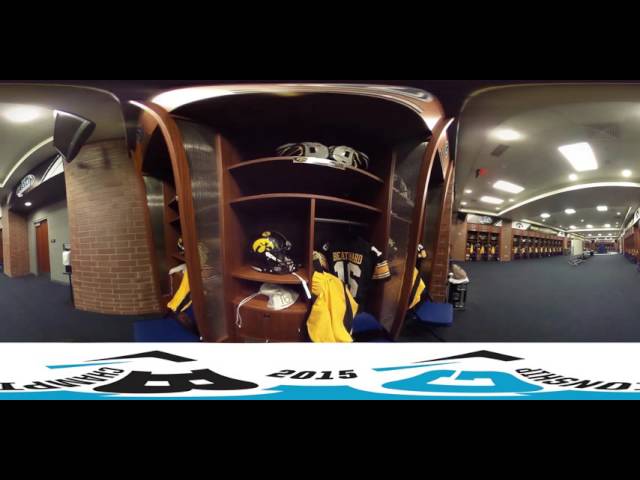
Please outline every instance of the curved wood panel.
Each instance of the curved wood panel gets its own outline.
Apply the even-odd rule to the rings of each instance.
[[[402,329],[409,304],[409,298],[413,285],[413,275],[417,261],[417,250],[424,227],[429,182],[438,150],[446,139],[447,130],[455,119],[441,119],[433,130],[432,138],[425,152],[423,166],[421,170],[418,183],[419,189],[416,194],[416,206],[413,215],[413,220],[410,231],[410,236],[401,294],[395,320],[391,332],[392,338],[397,339]]]
[[[262,283],[269,283],[283,285],[300,285],[300,280],[293,275],[281,275],[265,273],[257,271],[246,265],[236,269],[231,272],[231,277]],[[308,275],[306,271],[302,269],[295,272],[308,283]]]
[[[372,206],[340,198],[310,194],[284,193],[277,193],[273,194],[267,194],[244,197],[239,198],[230,202],[230,204],[235,205],[241,204],[247,202],[267,200],[292,199],[314,199],[317,201],[333,203],[367,211],[374,213],[381,213],[381,210]]]
[[[295,159],[301,157],[265,157],[267,158],[262,158],[243,162],[235,166],[228,167],[229,172],[235,172],[258,165],[281,162],[285,161],[291,163],[295,161]],[[345,167],[344,170],[352,172],[356,175],[361,175],[369,178],[379,183],[383,184],[384,182],[381,178],[365,170],[352,167]],[[309,167],[324,168],[333,168],[331,167],[314,165],[313,163],[299,163],[302,165],[308,165]]]
[[[176,192],[180,200],[179,205],[180,221],[182,229],[182,237],[185,248],[185,258],[189,275],[194,312],[200,333],[205,341],[211,342],[223,340],[213,338],[211,326],[205,322],[204,302],[202,280],[200,274],[201,268],[196,235],[194,210],[188,163],[181,133],[175,121],[167,111],[153,103],[141,102],[131,102],[131,104],[141,109],[153,118],[162,132],[170,156],[176,187]]]
[[[399,104],[419,115],[430,130],[434,130],[437,124],[442,118],[444,114],[444,110],[439,100],[428,92],[413,90],[401,87],[359,84],[254,84],[214,85],[182,88],[166,91],[154,97],[152,101],[170,112],[184,106],[208,100],[232,96],[254,94],[280,95],[284,96],[307,93],[329,93],[368,97],[379,99]]]
[[[440,206],[440,214],[438,220],[438,229],[436,235],[436,243],[430,271],[430,276],[427,288],[431,288],[435,285],[440,285],[448,283],[449,264],[446,264],[443,272],[440,267],[436,268],[437,260],[442,257],[443,253],[440,246],[443,229],[450,232],[453,201],[452,191],[454,187],[455,169],[453,160],[447,161],[447,169],[445,175],[445,188],[443,194],[442,204]],[[450,233],[446,240],[446,246],[441,248],[446,248],[446,258],[449,259]]]

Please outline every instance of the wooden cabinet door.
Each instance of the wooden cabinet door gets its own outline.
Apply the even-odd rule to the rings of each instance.
[[[49,244],[48,227],[48,220],[43,220],[35,227],[36,237],[37,266],[39,275],[46,273],[50,273]]]

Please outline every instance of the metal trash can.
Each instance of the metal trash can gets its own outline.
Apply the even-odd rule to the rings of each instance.
[[[470,281],[468,278],[460,280],[454,279],[452,275],[449,279],[449,286],[448,303],[452,304],[455,310],[465,310],[465,306],[466,302],[468,287]]]

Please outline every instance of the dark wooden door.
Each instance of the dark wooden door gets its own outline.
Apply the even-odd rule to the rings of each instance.
[[[37,256],[38,274],[48,273],[50,272],[49,249],[48,224],[47,220],[43,220],[36,227],[36,248]]]

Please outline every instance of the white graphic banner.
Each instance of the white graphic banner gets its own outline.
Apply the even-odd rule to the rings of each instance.
[[[429,344],[363,344],[345,345],[287,344],[3,344],[0,351],[0,399],[254,399],[258,400],[321,399],[488,399],[640,399],[640,344]]]

